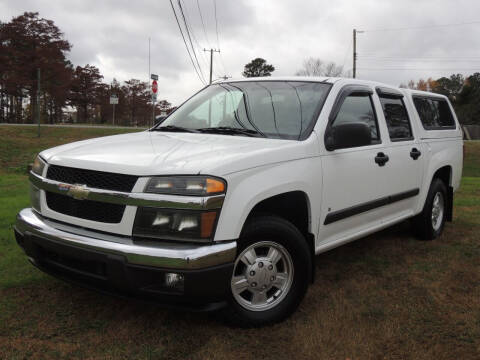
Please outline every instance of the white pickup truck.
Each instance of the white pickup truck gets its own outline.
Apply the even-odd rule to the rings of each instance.
[[[81,141],[45,150],[38,155],[30,172],[31,206],[18,214],[15,230],[17,241],[35,266],[52,275],[107,292],[149,299],[168,305],[207,310],[223,308],[228,318],[243,326],[259,326],[282,320],[297,308],[314,276],[314,255],[318,254],[410,218],[418,235],[425,239],[434,239],[441,234],[445,221],[452,219],[453,194],[460,184],[463,156],[462,131],[447,97],[431,93],[396,88],[384,84],[351,79],[286,77],[229,80],[206,87],[188,100],[159,125],[146,131]]]

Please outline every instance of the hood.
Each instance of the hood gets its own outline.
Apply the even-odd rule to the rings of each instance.
[[[209,134],[154,132],[141,132],[91,139],[60,146],[43,151],[41,155],[48,163],[57,165],[141,176],[158,175],[164,175],[207,174],[220,176],[254,167],[313,156],[313,147],[308,140],[304,142],[289,140],[284,140],[250,137]]]

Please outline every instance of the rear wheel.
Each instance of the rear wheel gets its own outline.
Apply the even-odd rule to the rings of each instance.
[[[239,248],[231,281],[231,295],[227,315],[228,320],[236,325],[247,327],[261,326],[277,322],[286,318],[296,309],[303,298],[307,289],[311,271],[311,258],[308,246],[305,239],[295,226],[283,219],[275,216],[262,216],[254,218],[247,223],[239,241]]]
[[[433,180],[428,193],[424,207],[421,213],[414,218],[414,223],[415,231],[419,237],[425,240],[432,240],[440,236],[443,230],[446,218],[447,194],[447,189],[442,180],[435,178]]]

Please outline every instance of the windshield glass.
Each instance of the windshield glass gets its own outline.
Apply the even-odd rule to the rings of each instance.
[[[294,139],[304,138],[311,133],[315,119],[322,107],[331,85],[326,83],[289,81],[247,81],[215,84],[206,88],[190,99],[166,119],[159,127],[173,126],[193,130],[219,132],[229,129],[246,129],[253,133],[258,133],[269,138]],[[229,131],[230,135],[242,132]]]

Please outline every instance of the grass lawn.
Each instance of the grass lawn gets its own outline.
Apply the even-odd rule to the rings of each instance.
[[[35,153],[47,147],[75,140],[129,131],[114,129],[45,129],[42,138],[35,138],[35,128],[0,127],[0,197],[0,359],[90,358],[123,359],[271,359],[372,359],[480,359],[480,142],[467,143],[462,186],[455,199],[454,221],[447,224],[443,236],[432,242],[418,241],[411,236],[408,222],[323,254],[316,258],[317,276],[298,312],[286,321],[268,328],[243,330],[226,327],[215,315],[170,311],[154,306],[110,297],[69,285],[43,274],[32,266],[15,243],[12,230],[16,213],[28,204],[28,187],[25,169]]]

